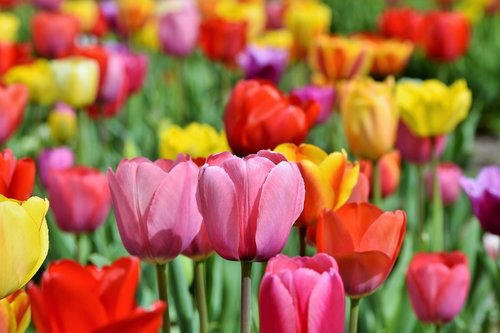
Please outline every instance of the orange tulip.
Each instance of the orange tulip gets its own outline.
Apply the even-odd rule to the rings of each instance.
[[[334,257],[338,264],[340,273],[344,284],[346,294],[353,298],[359,298],[373,293],[387,278],[396,260],[404,238],[406,227],[406,215],[403,211],[389,212],[384,212],[372,204],[366,203],[357,204],[352,203],[345,205],[337,211],[325,211],[320,217],[318,222],[316,239],[318,252],[324,252]]]
[[[31,317],[30,304],[27,293],[20,289],[4,299],[0,299],[0,332],[19,333],[25,332],[29,325]]]
[[[381,192],[382,198],[388,197],[397,191],[400,182],[401,174],[401,153],[396,150],[383,154],[376,163],[378,163],[378,167],[381,186]],[[365,160],[360,163],[361,173],[365,174],[372,184],[373,166],[373,161]]]

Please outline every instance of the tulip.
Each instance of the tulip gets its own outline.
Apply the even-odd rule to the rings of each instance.
[[[406,124],[400,120],[397,135],[396,147],[400,152],[402,157],[405,161],[419,165],[428,163],[433,159],[433,153],[437,159],[443,154],[446,142],[446,136],[441,135],[437,136],[432,139],[427,137],[420,137],[413,134]]]
[[[330,7],[322,3],[314,1],[297,1],[291,3],[286,10],[284,19],[285,27],[292,32],[294,39],[294,54],[298,57],[304,57],[311,46],[317,37],[328,32],[330,25],[332,16]]]
[[[197,45],[200,22],[201,18],[198,9],[194,0],[171,0],[166,3],[170,8],[160,16],[158,25],[159,39],[163,51],[168,54],[173,56],[182,58],[187,56],[193,52]]]
[[[282,143],[289,142],[299,144],[303,142],[316,119],[320,109],[319,104],[313,102],[301,103],[298,98],[293,96],[287,97],[274,86],[269,83],[253,80],[241,81],[236,84],[225,110],[224,122],[229,144],[233,152],[238,155],[247,155],[263,149],[271,149]]]
[[[265,5],[266,15],[266,30],[272,30],[279,29],[283,28],[284,20],[284,16],[286,8],[284,3],[280,1],[266,1]]]
[[[162,158],[171,159],[175,158],[179,154],[188,154],[193,158],[206,157],[212,154],[223,152],[229,150],[226,137],[224,132],[219,132],[209,125],[193,122],[184,128],[174,125],[165,128],[160,133],[159,153]]]
[[[260,35],[252,39],[252,44],[262,47],[269,47],[286,50],[290,55],[293,50],[293,35],[287,30],[281,29],[283,30],[277,30],[267,31]]]
[[[152,15],[156,3],[152,0],[143,0],[139,1],[133,0],[117,0],[116,3],[117,7],[116,20],[117,27],[120,32],[127,36],[134,32],[138,31],[147,21]]]
[[[370,181],[369,179],[364,173],[360,172],[358,178],[358,180],[351,193],[351,195],[347,201],[347,203],[359,203],[368,202],[369,200],[370,188]],[[314,232],[314,237],[316,236],[316,232]]]
[[[262,48],[254,46],[248,46],[243,53],[240,54],[237,58],[237,62],[243,70],[245,74],[245,79],[263,79],[268,80],[275,84],[279,83],[286,67],[288,59],[288,52],[281,49],[269,48]]]
[[[467,262],[467,257],[461,252],[456,251],[451,253],[419,253],[414,256],[409,266],[406,279],[408,291],[413,309],[420,320],[426,323],[442,324],[453,320],[461,310],[465,303],[469,289],[470,283],[470,274]]]
[[[0,40],[0,75],[6,73],[10,69],[15,66],[25,64],[33,61],[31,54],[31,45],[27,43],[17,43],[1,42]],[[5,83],[9,83],[4,77],[2,81]]]
[[[344,333],[344,318],[345,308],[344,289],[338,270],[338,266],[334,259],[322,252],[311,257],[300,257],[290,258],[283,255],[279,255],[271,259],[268,263],[265,274],[261,282],[259,292],[260,333],[282,333],[286,332],[309,333],[327,332]]]
[[[99,70],[98,63],[94,60],[81,57],[68,57],[68,58],[52,61],[51,66],[59,92],[59,99],[75,108],[83,107],[92,104],[95,100],[98,92]]]
[[[473,213],[479,221],[484,230],[490,233],[500,236],[500,215],[498,211],[500,207],[500,167],[494,166],[487,166],[482,169],[476,179],[462,177],[461,181],[461,185],[468,197],[471,203]]]
[[[0,36],[0,43],[4,42],[9,43],[13,43],[17,41],[18,30],[20,26],[20,21],[18,17],[13,14],[0,12],[0,30],[2,33]]]
[[[63,147],[51,148],[47,148],[42,150],[38,157],[37,161],[38,171],[42,185],[46,187],[48,186],[50,176],[53,170],[65,170],[73,167],[74,163],[74,155],[72,150],[68,147],[62,146]]]
[[[0,86],[0,144],[4,144],[13,134],[22,122],[26,105],[28,101],[28,90],[24,85],[18,84],[15,84],[5,87]]]
[[[112,44],[107,46],[108,49],[119,54],[122,58],[125,68],[125,72],[129,82],[128,89],[128,96],[129,96],[141,90],[147,77],[149,62],[147,55],[142,53],[134,53],[127,47],[121,44]]]
[[[319,252],[324,252],[334,257],[339,266],[339,271],[343,281],[346,294],[355,299],[371,294],[385,281],[391,270],[399,253],[404,238],[406,227],[406,215],[403,211],[389,212],[384,212],[375,206],[368,203],[355,204],[355,203],[345,205],[336,211],[325,211],[319,218],[317,229],[317,247]]]
[[[30,304],[28,296],[23,290],[18,290],[13,294],[3,299],[0,299],[0,332],[5,332],[22,333],[26,331],[30,323],[31,317]]]
[[[393,80],[390,78],[383,82],[376,82],[371,79],[367,78],[353,81],[346,85],[341,98],[341,111],[344,129],[349,147],[352,153],[358,157],[373,160],[377,160],[385,153],[392,149],[395,142],[398,122],[398,111],[394,94],[393,93]]]
[[[118,15],[118,8],[117,3],[113,0],[103,0],[99,2],[99,4],[100,10],[105,20],[107,25],[110,29],[114,31],[118,31],[118,25],[117,21]]]
[[[314,40],[309,57],[309,62],[312,68],[316,73],[313,80],[320,84],[333,83],[338,80],[345,79],[350,79],[368,74],[372,63],[372,51],[369,44],[363,42],[352,38],[348,38],[337,36],[325,36],[318,37]]]
[[[381,187],[381,195],[383,199],[393,194],[397,191],[400,182],[401,174],[401,154],[396,150],[383,154],[378,161],[378,170]],[[368,160],[363,160],[361,163],[361,172],[366,175],[369,180],[374,181],[373,168],[373,162]]]
[[[422,38],[422,27],[424,16],[412,8],[387,8],[379,18],[379,30],[384,37],[410,41],[414,43],[420,42]]]
[[[79,25],[82,31],[88,32],[91,31],[98,21],[99,15],[99,4],[92,0],[79,0],[77,1],[66,1],[62,2],[61,9],[63,13],[71,14],[78,19]]]
[[[483,246],[487,254],[491,259],[496,261],[500,256],[500,237],[496,235],[486,232],[483,236],[482,241],[483,239]]]
[[[33,3],[36,8],[41,10],[56,11],[58,10],[61,5],[63,1],[64,0],[32,0]]]
[[[68,54],[73,46],[76,38],[80,31],[78,19],[71,15],[57,12],[38,12],[31,18],[31,30],[35,51],[42,56],[50,58],[55,58],[64,56]],[[57,39],[53,37],[57,35]]]
[[[91,332],[107,332],[111,333],[126,332],[157,333],[161,326],[161,319],[166,307],[163,302],[155,302],[148,311],[136,305],[135,297],[140,273],[140,261],[133,257],[117,259],[112,265],[99,268],[90,265],[85,267],[71,260],[63,260],[52,262],[43,275],[39,285],[31,284],[28,288],[28,292],[32,305],[33,320],[37,331],[41,333],[60,332],[86,333]]]
[[[215,8],[215,16],[230,21],[237,21],[246,22],[246,33],[248,40],[260,34],[264,30],[266,21],[265,12],[264,1],[216,1]]]
[[[36,173],[34,161],[30,158],[24,158],[17,161],[11,150],[7,148],[0,152],[0,194],[6,197],[21,201],[27,200],[31,195],[33,190],[35,179],[35,173]]]
[[[199,41],[201,49],[207,58],[213,61],[221,61],[226,65],[231,67],[235,65],[236,57],[246,46],[246,23],[243,21],[229,21],[219,18],[214,18],[202,22],[200,29],[200,37]]]
[[[210,256],[214,250],[211,242],[208,236],[208,233],[204,223],[202,223],[199,231],[188,247],[183,250],[182,254],[196,261],[200,261],[204,260]]]
[[[316,120],[316,124],[324,123],[328,120],[333,110],[336,98],[336,90],[332,87],[327,86],[323,87],[311,85],[301,87],[292,89],[291,91],[291,95],[297,96],[304,104],[311,100],[316,101],[320,106],[320,111],[318,116]]]
[[[29,89],[29,98],[31,102],[47,106],[54,104],[58,98],[58,88],[52,73],[50,63],[44,59],[38,59],[36,61],[26,64],[16,66],[9,69],[4,76],[4,81],[10,84],[15,83],[21,83]]]
[[[448,62],[456,60],[464,55],[468,49],[471,32],[470,25],[466,17],[460,12],[437,12],[431,12],[426,14],[422,24],[423,46],[427,57],[435,60]]]
[[[461,190],[460,184],[460,180],[463,174],[461,168],[457,165],[453,163],[449,162],[444,162],[439,164],[437,171],[437,175],[438,179],[441,198],[444,205],[450,205],[454,203],[458,198],[460,194]],[[432,198],[433,194],[432,173],[428,172],[426,176],[426,188],[428,197]]]
[[[4,298],[22,287],[33,277],[40,267],[47,256],[49,243],[47,224],[45,218],[49,204],[47,200],[36,197],[32,197],[23,202],[8,199],[0,195],[0,233],[2,240],[0,243],[0,251],[2,254],[2,264],[0,267],[0,299]]]
[[[52,169],[47,186],[48,194],[52,204],[52,209],[57,225],[64,231],[78,234],[92,232],[104,223],[110,208],[110,194],[108,189],[106,176],[97,170],[86,167],[72,167],[72,168],[56,170]]]
[[[51,111],[48,118],[48,123],[51,135],[54,141],[58,143],[65,143],[70,141],[74,138],[77,131],[77,119],[75,111],[69,106],[63,103],[57,103],[54,110]]]

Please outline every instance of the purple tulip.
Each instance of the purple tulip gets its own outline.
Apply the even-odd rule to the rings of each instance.
[[[400,120],[397,135],[396,148],[400,151],[404,161],[416,164],[426,164],[432,160],[433,148],[436,149],[437,157],[440,157],[443,153],[446,143],[446,137],[442,135],[434,138],[436,147],[433,147],[431,138],[427,137],[421,137],[417,136],[411,132],[407,125]]]
[[[74,165],[74,156],[73,151],[69,148],[64,146],[50,149],[44,149],[40,154],[37,161],[39,174],[42,185],[46,187],[48,183],[50,174],[54,170],[62,170],[70,168]]]
[[[462,171],[460,167],[453,163],[449,162],[445,162],[439,164],[437,173],[439,186],[442,200],[445,205],[450,205],[456,201],[460,194],[460,180],[462,176]],[[427,195],[432,199],[433,185],[433,176],[431,171],[426,174],[426,185]]]
[[[169,9],[160,16],[158,25],[160,42],[164,52],[175,57],[185,57],[193,52],[197,45],[199,28],[201,19],[197,6],[193,0],[169,0],[165,2]]]
[[[473,212],[481,224],[484,230],[496,235],[500,235],[500,167],[496,166],[487,166],[481,170],[476,180],[462,176],[461,183],[462,187],[468,196],[471,203]]]
[[[237,56],[237,62],[245,73],[245,79],[265,79],[277,84],[280,80],[286,67],[288,60],[288,51],[270,47],[264,48],[253,46],[248,46],[243,53]]]
[[[314,100],[320,104],[320,112],[316,120],[317,125],[318,124],[326,122],[329,118],[332,112],[336,96],[336,92],[334,88],[327,86],[323,87],[311,85],[308,85],[303,87],[292,89],[291,94],[296,96],[304,103],[310,100]]]

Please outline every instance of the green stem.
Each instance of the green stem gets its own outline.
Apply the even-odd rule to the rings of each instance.
[[[382,203],[382,197],[381,180],[379,164],[378,159],[373,162],[373,204],[379,207]]]
[[[435,327],[435,332],[437,333],[441,333],[442,331],[442,325],[440,324],[436,324]]]
[[[350,300],[350,318],[349,329],[349,333],[357,333],[358,324],[359,308],[360,299],[356,299],[352,298]]]
[[[169,292],[171,293],[171,303],[175,307],[177,315],[177,321],[180,332],[190,332],[194,331],[193,312],[193,306],[188,284],[180,258],[177,258],[170,262],[169,265],[168,270],[170,278]]]
[[[418,238],[421,245],[419,246],[420,250],[423,250],[424,235],[425,217],[425,182],[424,165],[417,165],[417,194],[416,198],[417,202],[418,222]]]
[[[299,239],[300,247],[299,254],[301,257],[306,256],[306,249],[307,245],[306,242],[307,232],[307,228],[302,226],[299,226],[298,229]]]
[[[241,312],[240,333],[251,333],[251,276],[252,262],[248,261],[242,261],[241,264]]]
[[[432,201],[433,213],[432,238],[433,236],[432,245],[432,250],[437,252],[438,251],[444,251],[443,228],[443,205],[440,190],[439,184],[438,173],[439,160],[435,151],[433,155],[432,166],[433,194]],[[434,150],[436,145],[433,144]]]
[[[197,307],[199,313],[200,329],[200,333],[208,333],[208,313],[207,308],[205,288],[204,273],[204,261],[194,261],[195,271],[195,292]]]
[[[166,264],[156,264],[156,270],[158,289],[159,298],[168,305],[167,279]],[[162,333],[170,333],[170,321],[168,307],[165,311],[162,326]]]
[[[179,103],[178,103],[179,121],[186,121],[189,116],[187,113],[189,111],[186,107],[185,83],[184,79],[183,66],[183,59],[176,59],[173,63],[174,67],[175,77],[177,83],[178,89],[178,93],[177,95]]]

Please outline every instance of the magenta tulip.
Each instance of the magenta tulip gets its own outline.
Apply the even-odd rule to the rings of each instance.
[[[217,253],[224,258],[230,260],[253,261],[261,261],[266,260],[281,252],[288,238],[291,228],[303,209],[304,197],[305,192],[303,179],[298,169],[294,164],[287,162],[283,155],[267,151],[262,151],[241,159],[227,152],[210,156],[200,172],[198,190],[198,205],[205,222],[209,237]]]
[[[289,258],[283,255],[278,255],[270,260],[260,286],[259,299],[260,333],[317,333],[324,332],[339,333],[344,332],[345,301],[344,288],[338,270],[337,264],[333,258],[323,253],[319,253],[312,257],[301,257]]]
[[[407,125],[400,120],[397,135],[396,148],[400,151],[403,159],[405,161],[416,164],[425,164],[431,161],[433,153],[437,154],[439,158],[443,153],[446,143],[446,137],[442,135],[434,138],[434,146],[431,138],[427,137],[421,137],[417,136],[411,132]]]
[[[407,276],[407,286],[412,306],[418,318],[422,321],[428,323],[445,323],[454,319],[462,309],[467,297],[470,284],[470,274],[466,256],[460,252],[456,251],[451,253],[420,253],[415,255],[412,260],[408,269]]]
[[[237,57],[237,62],[243,70],[245,74],[245,79],[262,79],[271,81],[276,85],[278,84],[285,70],[288,60],[288,51],[281,49],[270,47],[264,48],[250,45],[241,53]]]
[[[68,147],[59,147],[55,148],[49,148],[42,150],[37,160],[39,176],[43,186],[47,186],[52,170],[62,170],[71,168],[74,164],[74,155],[72,150]]]
[[[110,196],[105,175],[94,169],[86,167],[75,167],[63,170],[52,170],[48,183],[48,194],[52,210],[54,214],[56,222],[62,230],[78,234],[83,233],[92,232],[104,222],[108,214],[110,207]]]
[[[181,155],[175,161],[169,160],[158,160],[153,162],[141,157],[130,160],[122,160],[118,166],[116,172],[108,170],[109,186],[119,232],[123,243],[128,252],[146,261],[161,264],[173,259],[178,255],[189,245],[200,229],[202,218],[198,210],[195,197],[199,169],[197,165],[188,158]]]
[[[446,205],[450,205],[456,201],[460,195],[461,191],[461,187],[460,182],[463,174],[461,168],[457,165],[453,163],[449,162],[444,162],[439,164],[437,171],[438,180],[442,202]],[[426,188],[428,197],[432,199],[433,191],[433,183],[432,172],[428,172],[426,175]]]
[[[291,90],[291,95],[297,96],[303,103],[307,103],[309,101],[316,101],[320,106],[320,111],[318,116],[316,120],[316,124],[325,123],[329,118],[332,113],[335,102],[336,96],[336,91],[333,87],[327,86],[320,86],[308,85],[302,87],[296,88]]]

